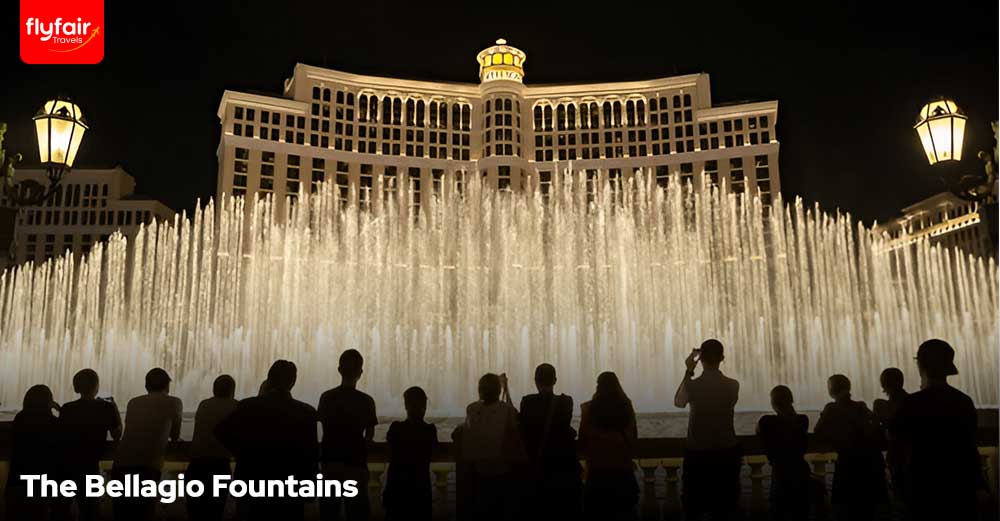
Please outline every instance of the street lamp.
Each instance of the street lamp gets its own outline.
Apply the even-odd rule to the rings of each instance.
[[[46,102],[34,117],[41,166],[45,167],[49,183],[47,187],[36,181],[28,179],[16,183],[14,179],[14,167],[21,158],[20,153],[7,158],[2,146],[7,124],[0,123],[0,166],[4,168],[2,189],[9,205],[14,207],[35,206],[42,204],[54,194],[59,184],[72,167],[84,135],[88,128],[79,107],[66,98],[57,98]]]
[[[940,161],[961,160],[966,122],[966,118],[960,111],[955,102],[944,98],[940,98],[925,105],[921,108],[918,120],[914,127],[918,134],[930,164],[932,165]]]
[[[967,119],[953,100],[941,97],[931,101],[921,108],[914,128],[918,135],[929,164],[933,165],[944,162],[961,160]],[[994,147],[991,152],[981,151],[977,156],[985,162],[984,171],[979,173],[968,173],[952,178],[942,178],[952,193],[965,200],[975,202],[982,205],[995,204],[997,183],[996,168],[996,122],[991,123],[994,136]]]

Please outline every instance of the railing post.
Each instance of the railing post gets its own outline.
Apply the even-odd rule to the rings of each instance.
[[[810,502],[814,503],[814,507],[818,509],[817,518],[824,519],[826,514],[829,510],[829,493],[827,489],[827,463],[835,460],[835,454],[831,453],[814,453],[806,455],[806,459],[811,464],[813,474],[819,479],[822,486],[822,497],[818,498],[810,498]]]
[[[431,464],[431,471],[434,477],[433,487],[438,497],[434,511],[436,513],[434,517],[438,519],[450,519],[454,517],[450,515],[452,510],[449,508],[448,493],[448,477],[454,466],[446,463],[441,464]]]
[[[660,517],[659,506],[657,502],[655,486],[656,479],[655,474],[660,460],[652,459],[639,459],[638,465],[642,473],[642,495],[640,509],[640,519],[659,521]]]
[[[767,477],[763,470],[766,461],[766,457],[760,456],[746,456],[745,461],[751,470],[750,474],[751,486],[751,504],[749,505],[751,512],[758,513],[766,511],[766,506],[763,489],[763,482],[765,477]]]
[[[387,464],[383,463],[369,463],[369,470],[368,491],[372,514],[372,519],[380,519],[384,517],[381,493],[383,481],[385,478]]]
[[[665,493],[663,509],[665,519],[675,519],[682,509],[680,498],[680,491],[679,487],[680,483],[679,471],[682,463],[682,458],[663,458],[660,461],[665,471]]]

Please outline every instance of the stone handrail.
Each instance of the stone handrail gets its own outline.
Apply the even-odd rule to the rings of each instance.
[[[682,438],[640,438],[634,455],[641,491],[640,501],[638,507],[640,519],[659,519],[675,517],[680,513],[680,496],[681,468],[686,440]],[[461,484],[468,468],[457,459],[458,444],[450,442],[441,442],[433,452],[431,468],[435,511],[441,519],[463,518],[462,513],[468,508],[469,500]],[[743,507],[750,512],[762,513],[768,510],[764,484],[770,479],[770,471],[760,440],[755,436],[738,436],[744,453],[744,464],[749,468],[749,487],[744,487]],[[370,445],[368,453],[370,478],[369,483],[374,519],[380,519],[380,492],[388,465],[389,445],[383,442],[377,442]],[[997,491],[998,471],[998,439],[1000,432],[994,423],[980,429],[977,434],[981,462],[992,492]],[[810,433],[806,458],[820,487],[825,490],[836,456],[829,445]],[[169,444],[164,469],[166,476],[183,472],[189,459],[190,441],[178,441]],[[6,481],[6,468],[10,453],[10,422],[0,422],[0,485]],[[109,441],[102,466],[107,470],[117,444]],[[815,508],[827,508],[825,500]]]
[[[633,459],[664,458],[683,458],[686,442],[685,438],[639,438]],[[167,462],[185,462],[189,461],[190,441],[182,440],[169,443],[165,456]],[[453,463],[457,461],[455,454],[455,442],[440,442],[432,454],[432,463]],[[765,453],[760,439],[753,435],[737,435],[745,456],[763,456]],[[996,425],[979,428],[977,435],[977,444],[981,447],[997,447],[1000,430]],[[368,458],[370,463],[387,463],[389,459],[389,445],[384,442],[373,442],[368,449]],[[10,430],[11,422],[0,422],[0,461],[10,460]],[[807,453],[828,453],[834,450],[826,443],[810,432]],[[111,461],[117,443],[108,440],[104,459]]]

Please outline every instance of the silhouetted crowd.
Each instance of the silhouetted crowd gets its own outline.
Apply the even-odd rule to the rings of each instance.
[[[462,489],[459,508],[470,519],[635,519],[640,490],[634,461],[638,440],[635,410],[615,373],[600,373],[592,399],[581,404],[579,433],[572,426],[574,398],[556,392],[556,368],[541,363],[533,374],[538,393],[525,395],[516,408],[504,374],[484,374],[478,382],[479,399],[467,406],[464,424],[452,434],[459,454],[457,468]],[[901,518],[919,520],[975,520],[979,492],[987,490],[976,444],[977,412],[972,399],[946,382],[956,371],[953,348],[937,338],[920,344],[916,357],[921,390],[907,394],[900,369],[887,368],[879,378],[886,397],[868,405],[852,399],[850,379],[837,373],[826,381],[830,398],[814,428],[815,436],[837,451],[831,498],[835,520],[866,521],[889,507]],[[340,385],[322,393],[317,408],[292,397],[298,369],[291,361],[276,360],[256,396],[235,400],[235,380],[226,374],[215,379],[212,397],[201,402],[196,411],[187,478],[211,482],[211,475],[226,474],[245,480],[288,478],[357,480],[357,497],[319,499],[321,520],[367,520],[370,516],[367,452],[378,423],[375,400],[357,388],[364,362],[361,353],[351,348],[339,356]],[[158,367],[145,376],[146,393],[127,402],[124,427],[114,400],[98,398],[99,374],[87,368],[74,375],[73,388],[81,398],[58,406],[46,385],[31,386],[12,425],[12,452],[6,489],[7,519],[99,519],[96,499],[27,499],[20,475],[43,474],[77,481],[80,491],[85,474],[97,474],[108,438],[118,441],[110,474],[117,479],[130,474],[159,481],[168,443],[180,439],[182,400],[169,394],[170,376]],[[673,399],[675,406],[690,409],[681,479],[684,519],[739,519],[743,449],[733,424],[741,385],[719,369],[725,358],[722,344],[712,338],[685,359],[686,371]],[[811,473],[807,460],[809,417],[796,413],[792,390],[780,384],[769,393],[774,413],[760,417],[756,430],[771,466],[770,511],[773,520],[807,520],[818,495],[825,494],[825,484]],[[410,387],[402,394],[407,418],[390,424],[386,438],[391,451],[382,500],[386,520],[430,520],[432,515],[430,462],[438,438],[435,425],[424,420],[429,398],[421,387]],[[302,520],[305,498],[243,498],[235,502],[239,520]],[[115,520],[154,519],[156,499],[120,498],[112,500]],[[222,520],[227,498],[206,495],[185,500],[190,520]]]

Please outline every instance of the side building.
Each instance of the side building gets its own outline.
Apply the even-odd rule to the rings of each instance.
[[[997,256],[997,244],[993,243],[990,232],[980,213],[980,208],[976,203],[964,200],[949,192],[942,192],[904,208],[901,216],[880,226],[891,238],[890,247],[894,249],[904,247],[917,241],[927,239],[933,244],[956,248],[966,253],[985,258]]]
[[[328,179],[336,184],[341,199],[365,203],[400,185],[410,186],[410,205],[417,207],[442,190],[444,176],[479,172],[491,186],[502,190],[549,189],[567,168],[586,174],[590,186],[639,174],[654,176],[661,185],[674,181],[700,184],[702,175],[733,192],[759,195],[766,204],[780,191],[776,129],[777,101],[716,105],[712,104],[709,75],[702,73],[642,81],[555,85],[524,85],[525,54],[501,40],[477,55],[480,83],[430,82],[357,75],[298,63],[279,97],[225,90],[217,112],[222,127],[218,155],[217,195],[273,195],[281,206],[285,199]],[[376,186],[379,175],[386,181],[382,191]]]
[[[32,261],[39,262],[68,252],[79,255],[89,252],[96,242],[105,240],[117,230],[130,237],[138,231],[139,225],[157,220],[171,220],[175,213],[161,202],[135,194],[135,179],[120,166],[108,169],[74,169],[67,174],[54,194],[43,205],[19,209],[15,219],[11,252],[2,256],[8,265]],[[47,185],[46,172],[41,169],[18,169],[15,173],[15,182],[31,179]],[[5,196],[0,204],[7,205]]]

